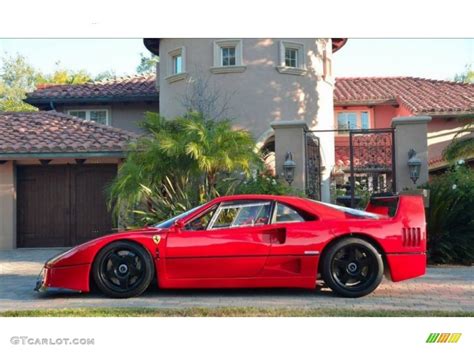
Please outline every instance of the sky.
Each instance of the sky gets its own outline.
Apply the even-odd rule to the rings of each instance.
[[[346,45],[334,54],[333,63],[335,77],[374,76],[412,76],[444,80],[453,78],[455,74],[465,71],[465,64],[474,64],[474,39],[349,39]]]
[[[334,55],[333,63],[334,73],[337,77],[372,76],[411,76],[438,79],[452,79],[456,73],[462,72],[466,64],[474,64],[474,39],[349,39],[346,45]],[[32,65],[43,72],[50,73],[55,70],[55,63],[59,61],[64,68],[76,70],[85,69],[93,76],[103,71],[112,70],[118,75],[125,75],[134,74],[140,58],[140,53],[149,54],[141,39],[0,39],[0,55],[20,53],[25,56]]]
[[[33,66],[45,73],[52,73],[56,67],[56,62],[60,61],[61,67],[73,70],[79,70],[84,69],[93,76],[105,71],[114,70],[118,76],[134,74],[139,63],[140,59],[140,53],[149,54],[148,50],[144,47],[142,39],[0,39],[0,56],[4,56],[5,52],[11,55],[17,53],[24,55]]]

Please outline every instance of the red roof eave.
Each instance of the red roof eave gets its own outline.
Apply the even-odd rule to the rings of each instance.
[[[336,52],[344,46],[347,42],[347,38],[332,38],[332,52],[334,53]]]

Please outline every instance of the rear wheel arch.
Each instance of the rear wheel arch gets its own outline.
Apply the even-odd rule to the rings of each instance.
[[[370,294],[379,286],[382,281],[385,269],[384,252],[380,244],[375,241],[369,236],[362,234],[350,233],[335,238],[329,243],[324,248],[319,262],[318,271],[325,283],[332,291],[339,295],[346,297],[361,297]]]
[[[344,234],[333,238],[330,242],[326,244],[321,252],[318,265],[318,274],[320,274],[322,270],[322,265],[325,255],[332,245],[333,245],[344,239],[351,238],[358,238],[367,242],[371,244],[380,254],[382,258],[384,264],[385,276],[387,277],[390,275],[389,268],[386,257],[386,253],[380,243],[374,237],[367,234],[361,233],[350,233]]]

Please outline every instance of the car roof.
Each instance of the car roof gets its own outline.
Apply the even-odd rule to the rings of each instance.
[[[317,201],[301,197],[295,196],[269,195],[265,194],[239,194],[241,195],[222,196],[211,201],[212,204],[222,202],[246,200],[244,201],[255,200],[267,200],[280,202],[294,207],[307,212],[318,217],[319,219],[323,219],[344,218],[344,213],[337,209],[332,207],[329,205],[320,203]]]

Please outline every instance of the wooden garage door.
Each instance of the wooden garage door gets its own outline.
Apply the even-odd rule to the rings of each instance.
[[[47,166],[17,166],[17,225],[18,247],[41,247],[72,246],[111,232],[112,228],[112,219],[110,214],[107,210],[104,190],[107,183],[111,181],[116,174],[116,165],[51,165]]]

